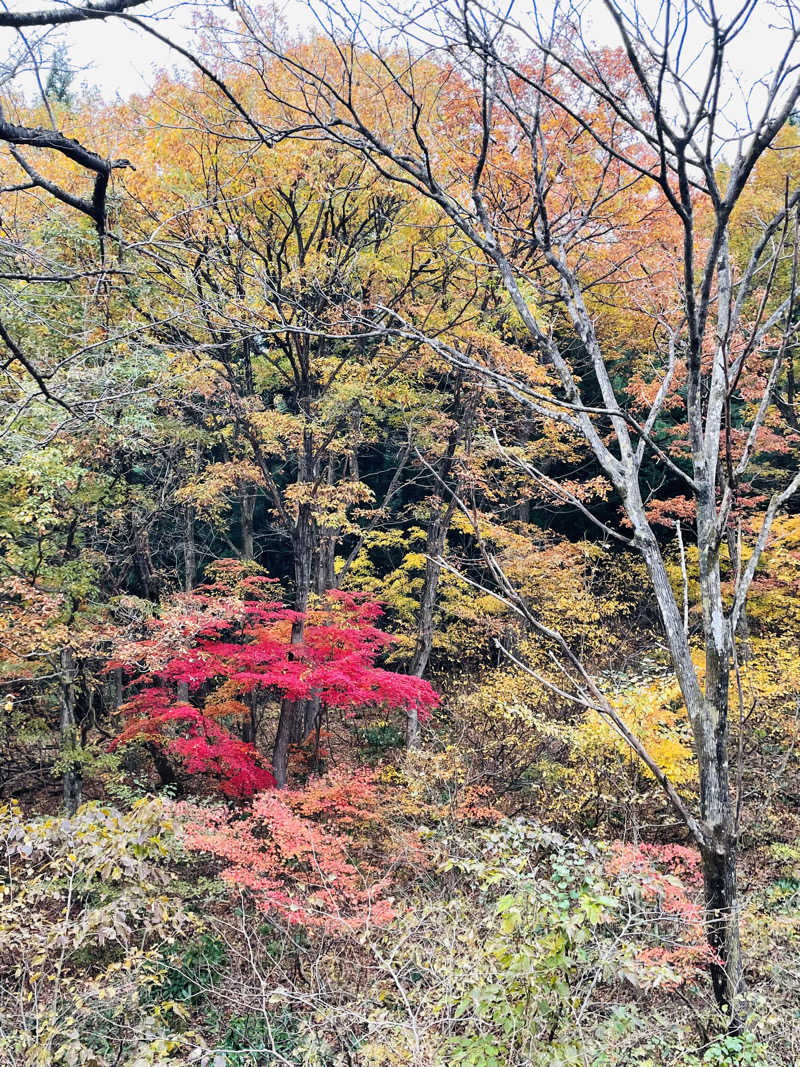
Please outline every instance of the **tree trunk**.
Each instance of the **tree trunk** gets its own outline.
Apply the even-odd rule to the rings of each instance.
[[[321,699],[319,693],[315,693],[311,698],[304,702],[304,715],[303,738],[305,740],[313,733],[318,730],[322,710]]]
[[[304,502],[300,506],[293,539],[295,579],[295,611],[306,613],[311,588],[314,550],[314,528],[310,504]],[[304,738],[305,714],[305,701],[284,700],[281,705],[279,720],[273,751],[273,772],[278,788],[285,788],[288,777],[288,758],[290,746],[298,743]],[[291,643],[295,645],[302,644],[306,619],[302,618],[292,624]]]
[[[317,595],[321,596],[336,585],[335,560],[336,536],[329,534],[320,537],[318,552],[316,556],[316,562],[314,578],[314,588]]]
[[[124,692],[123,685],[123,675],[121,667],[116,667],[113,672],[112,681],[113,688],[112,693],[112,713],[115,717],[119,714],[119,710],[123,702],[123,696]]]
[[[257,740],[258,728],[258,704],[255,692],[251,692],[246,698],[246,702],[248,709],[248,713],[242,718],[241,733],[241,737],[243,742],[255,745]]]
[[[336,546],[340,532],[335,526],[322,525],[318,520],[315,526],[315,551],[313,561],[313,587],[316,594],[321,597],[330,589],[336,585],[335,556]],[[326,481],[328,486],[332,488],[335,483],[335,464],[333,459],[329,459],[326,472]]]
[[[738,588],[741,578],[742,565],[741,550],[741,519],[736,531],[729,524],[726,534],[726,538],[734,585],[734,589]],[[739,639],[739,646],[743,652],[739,662],[745,662],[749,660],[751,651],[747,608],[747,604],[745,601],[737,621],[735,637]]]
[[[254,559],[254,523],[255,495],[244,493],[241,498],[241,554],[243,560],[250,561]]]
[[[741,1027],[741,998],[744,991],[739,926],[739,911],[736,876],[737,837],[730,790],[728,748],[729,743],[728,708],[731,661],[730,628],[724,612],[716,544],[701,496],[698,502],[698,537],[700,584],[705,638],[705,691],[701,691],[691,658],[691,651],[680,612],[654,535],[639,522],[639,508],[633,503],[638,546],[647,565],[675,669],[693,731],[699,782],[701,827],[706,838],[700,846],[703,872],[706,935],[712,954],[710,969],[715,1000],[727,1014],[732,1031]]]
[[[330,528],[315,526],[315,534],[316,550],[312,555],[313,576],[312,581],[313,588],[317,596],[321,597],[336,585],[335,555],[337,540],[337,531]],[[312,734],[317,733],[317,756],[314,761],[318,762],[319,732],[321,723],[322,707],[319,693],[315,692],[308,700],[303,701],[303,724],[302,741],[310,738]],[[329,485],[333,485],[334,468],[332,459],[328,464],[327,479]]]
[[[145,599],[157,602],[159,594],[159,583],[153,568],[148,528],[138,526],[134,517],[132,525],[135,559],[143,589]]]
[[[184,510],[184,588],[187,593],[194,589],[196,581],[196,554],[195,531],[195,518],[194,509],[191,505],[187,505]]]
[[[158,745],[149,742],[146,747],[153,760],[154,765],[159,776],[161,787],[174,786],[176,793],[180,792],[179,785],[175,772],[170,762]]]
[[[704,884],[704,897],[707,937],[713,955],[710,965],[710,971],[715,999],[720,1008],[727,1013],[730,1031],[737,1032],[742,1029],[742,1011],[741,1002],[744,989],[739,923],[739,913],[736,868],[737,850],[734,841],[723,843],[720,849],[701,849]]]
[[[455,495],[444,508],[438,495],[432,502],[433,512],[428,526],[425,551],[426,559],[425,572],[417,621],[417,637],[409,671],[412,676],[423,678],[431,653],[434,633],[434,619],[441,568],[437,560],[441,557],[455,506]],[[420,742],[420,728],[417,709],[408,711],[407,724],[407,748],[417,747]]]
[[[706,933],[713,955],[710,966],[714,994],[720,1008],[726,1011],[731,1029],[737,1032],[741,1027],[741,996],[744,990],[739,925],[739,911],[736,874],[737,838],[730,787],[728,751],[729,743],[728,710],[731,652],[726,628],[721,631],[714,627],[707,632],[705,693],[706,705],[704,719],[707,726],[699,754],[701,819],[711,835],[708,844],[701,849],[704,883]],[[717,617],[722,617],[721,601]]]
[[[61,650],[60,661],[60,676],[61,693],[60,716],[60,735],[61,757],[63,761],[63,798],[66,811],[69,816],[74,814],[81,802],[83,780],[81,763],[74,757],[78,746],[77,724],[75,718],[75,694],[74,690],[75,676],[74,654],[71,648],[66,647]]]
[[[697,718],[702,728],[695,730],[699,766],[701,819],[710,839],[702,849],[706,929],[709,944],[714,955],[710,967],[714,993],[719,1007],[727,1012],[731,1029],[738,1030],[741,1025],[740,1004],[743,982],[736,873],[737,843],[729,776],[729,692],[734,638],[724,611],[716,520],[715,488],[710,479],[706,485],[698,479],[700,485],[696,503],[699,573],[705,647],[705,700]]]

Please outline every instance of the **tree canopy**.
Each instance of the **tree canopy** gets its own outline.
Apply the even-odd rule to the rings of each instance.
[[[800,701],[798,331],[800,15],[794,0],[752,0],[736,8],[605,0],[608,31],[597,36],[583,3],[497,8],[463,0],[416,8],[311,3],[309,25],[267,8],[198,2],[193,39],[171,33],[171,14],[132,0],[0,11],[8,45],[0,96],[0,811],[7,860],[0,881],[0,1063],[301,1065],[794,1065],[800,1058],[799,988],[792,954],[800,927],[797,709]],[[109,18],[171,46],[181,67],[155,75],[149,91],[115,100],[81,86],[61,28]],[[757,79],[744,73],[741,46],[768,23],[776,49]]]

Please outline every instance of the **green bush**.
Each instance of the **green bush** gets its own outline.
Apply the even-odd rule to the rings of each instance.
[[[228,1019],[219,1048],[226,1053],[228,1067],[266,1067],[271,1064],[302,1063],[301,1054],[297,1048],[299,1038],[297,1019],[290,1011],[277,1013],[249,1013],[232,1016]]]
[[[217,985],[227,964],[227,948],[221,940],[207,933],[183,945],[172,946],[163,953],[164,968],[157,987],[152,987],[148,992],[148,996],[155,999],[178,1002],[194,1007],[198,1006]]]

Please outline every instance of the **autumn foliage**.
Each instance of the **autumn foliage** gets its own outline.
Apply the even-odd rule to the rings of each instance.
[[[366,861],[371,828],[378,820],[379,801],[373,775],[369,771],[348,769],[314,780],[302,789],[265,791],[255,798],[251,810],[245,812],[180,805],[177,810],[189,821],[184,839],[189,850],[207,852],[226,862],[221,877],[231,886],[246,889],[262,912],[274,914],[292,924],[332,931],[386,924],[394,915],[393,900],[387,895],[391,884],[391,866],[383,856],[381,873]]]
[[[701,902],[702,894],[702,874],[699,858],[695,850],[678,845],[638,844],[614,841],[604,864],[605,873],[617,886],[619,890],[633,892],[632,910],[648,918],[646,939],[655,941],[638,945],[637,960],[643,967],[642,979],[651,985],[675,989],[700,976],[713,956],[705,935]]]
[[[347,716],[364,707],[417,712],[424,721],[439,699],[428,681],[382,669],[375,663],[393,639],[375,625],[381,614],[381,605],[359,594],[332,591],[303,617],[272,597],[273,583],[262,575],[245,576],[241,581],[236,564],[217,565],[214,582],[180,598],[158,618],[150,622],[146,638],[122,645],[114,667],[125,666],[137,691],[122,708],[128,723],[113,743],[113,749],[135,741],[153,745],[168,759],[177,761],[185,775],[206,775],[229,797],[245,797],[276,784],[255,744],[233,737],[232,726],[250,711],[245,700],[319,700],[321,707]],[[302,641],[293,640],[293,628],[304,617]],[[192,699],[178,699],[179,687]]]

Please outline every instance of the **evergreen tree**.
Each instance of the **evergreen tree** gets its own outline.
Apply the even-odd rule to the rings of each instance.
[[[70,64],[66,46],[62,44],[57,47],[54,53],[45,89],[47,98],[69,106],[73,101],[73,96],[70,90],[75,73]]]

